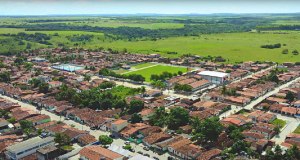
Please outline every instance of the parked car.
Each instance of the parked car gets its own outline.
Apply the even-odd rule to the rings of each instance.
[[[142,156],[143,154],[143,152],[139,151],[137,153],[141,154]]]
[[[109,148],[109,146],[107,145],[105,145],[104,148]]]
[[[146,153],[146,154],[143,155],[149,157],[150,157],[150,155]]]
[[[129,150],[129,151],[134,153],[136,151],[132,148],[130,149]]]
[[[109,135],[111,138],[115,138],[115,135],[111,135],[113,134]]]
[[[158,160],[160,159],[154,156],[153,158],[152,156],[153,159]]]
[[[142,148],[145,149],[143,150],[149,151],[149,148],[146,146]]]
[[[130,145],[130,141],[125,141],[124,144],[129,145]]]
[[[97,128],[93,127],[90,127],[90,130],[95,130]]]
[[[70,118],[66,117],[65,120],[70,120]]]
[[[175,158],[171,156],[168,156],[168,160],[175,160]]]
[[[122,148],[125,149],[125,145],[123,145]]]

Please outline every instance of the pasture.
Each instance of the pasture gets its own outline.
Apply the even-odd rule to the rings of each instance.
[[[150,78],[152,74],[158,74],[158,75],[166,71],[169,72],[174,73],[178,73],[178,71],[183,71],[181,72],[185,73],[187,72],[187,68],[183,67],[163,66],[165,65],[157,65],[155,66],[143,69],[136,71],[131,72],[129,73],[125,73],[126,75],[135,74],[139,74],[145,77],[146,78],[146,82],[150,82]]]

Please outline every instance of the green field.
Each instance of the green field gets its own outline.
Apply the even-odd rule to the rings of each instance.
[[[273,121],[269,123],[277,126],[281,126],[279,127],[281,128],[285,126],[287,122],[283,120],[276,118],[278,119],[276,119]]]
[[[151,66],[155,65],[157,64],[149,63],[143,63],[145,64],[141,64],[133,66],[132,65],[133,68],[138,69]]]
[[[157,65],[152,67],[151,67],[136,71],[130,72],[131,73],[126,73],[126,75],[135,74],[140,74],[146,78],[146,82],[150,82],[150,76],[153,74],[160,74],[166,71],[169,72],[173,73],[177,73],[178,71],[182,71],[184,74],[187,70],[187,69],[183,67],[175,67],[169,66]]]
[[[298,126],[292,133],[300,134],[300,125],[298,125]]]

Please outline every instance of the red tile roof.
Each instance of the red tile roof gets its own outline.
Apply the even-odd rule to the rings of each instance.
[[[197,157],[197,160],[208,160],[217,156],[221,154],[223,152],[221,150],[217,149],[214,149],[204,152]]]

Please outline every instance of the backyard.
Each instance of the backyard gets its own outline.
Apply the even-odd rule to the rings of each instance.
[[[269,123],[277,126],[279,126],[280,129],[285,126],[287,122],[281,119],[277,119],[279,118],[276,119],[273,121]]]

